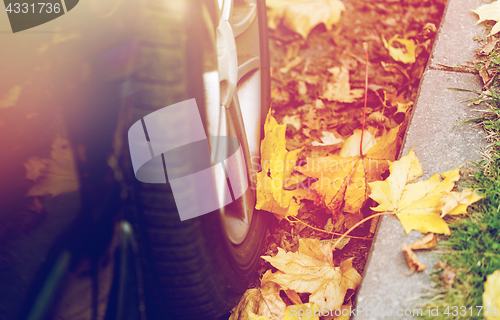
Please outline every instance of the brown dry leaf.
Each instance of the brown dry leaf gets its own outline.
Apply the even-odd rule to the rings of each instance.
[[[432,233],[427,234],[427,235],[408,246],[409,249],[414,250],[423,250],[430,249],[436,246],[437,244],[437,240],[436,236]]]
[[[444,283],[446,288],[449,289],[451,288],[456,279],[456,269],[447,265],[447,262],[442,261],[438,261],[438,262],[435,266],[435,268],[439,268],[444,270],[443,271],[440,277],[443,282]]]
[[[450,267],[446,266],[443,271],[441,278],[444,284],[445,284],[445,288],[450,289],[451,289],[453,284],[456,280],[457,276],[457,272],[455,268]]]
[[[359,222],[364,218],[362,213],[360,212],[356,213],[347,213],[345,216],[345,220],[344,224],[347,230],[348,229],[349,229],[355,225]]]
[[[367,123],[372,124],[380,125],[386,127],[389,125],[389,120],[382,112],[378,111],[372,113],[366,118]]]
[[[280,297],[280,293],[281,287],[276,283],[269,281],[272,276],[271,270],[268,270],[264,275],[261,281],[261,288],[248,289],[240,300],[239,304],[232,309],[230,320],[241,320],[252,319],[251,314],[266,317],[273,320],[281,320],[285,313],[286,305]]]
[[[291,97],[289,92],[284,89],[280,87],[275,86],[271,86],[271,95],[273,104],[278,107],[283,106],[287,104],[291,101]]]
[[[280,72],[282,73],[286,73],[290,71],[292,69],[296,67],[303,62],[304,58],[299,56],[296,56],[296,57],[288,62],[285,66],[279,69]]]
[[[309,301],[330,309],[337,309],[342,307],[345,295],[348,289],[356,289],[361,280],[361,276],[352,266],[352,258],[342,262],[339,267],[334,267],[331,242],[322,245],[318,239],[309,239],[299,239],[299,248],[297,252],[286,252],[282,249],[278,247],[278,253],[275,257],[263,256],[262,258],[270,263],[279,270],[268,279],[277,283],[284,289],[294,290],[298,293],[310,293]]]
[[[319,80],[319,76],[317,75],[298,74],[295,76],[294,77],[295,79],[301,81],[303,81],[311,85],[315,85],[318,84]]]
[[[315,101],[314,106],[310,104],[303,105],[304,114],[302,116],[302,124],[308,128],[310,132],[305,131],[304,134],[307,136],[312,137],[312,131],[317,131],[316,133],[321,134],[319,133],[325,131],[327,127],[327,123],[329,119],[329,114],[328,116],[329,110],[325,109],[323,104],[319,99]],[[317,137],[318,139],[321,137]]]
[[[414,105],[413,101],[407,101],[404,97],[403,95],[397,96],[396,94],[388,92],[384,92],[384,104],[389,107],[396,107],[397,109],[395,113],[406,113],[410,107]]]
[[[375,232],[377,228],[379,220],[380,220],[380,216],[378,216],[376,217],[371,219],[370,228],[369,233],[370,231],[370,235],[373,235]]]
[[[410,247],[403,243],[403,252],[405,257],[407,261],[408,266],[410,270],[419,272],[425,270],[426,266],[419,261],[416,255],[410,248]]]
[[[477,50],[477,53],[480,55],[485,55],[485,56],[489,55],[491,51],[495,48],[496,44],[500,41],[499,39],[495,39],[492,37],[488,37],[488,42],[482,48]],[[491,61],[490,59],[489,61]]]
[[[29,189],[27,196],[46,196],[50,195],[55,196],[77,190],[79,186],[73,154],[68,141],[58,136],[52,144],[51,158],[47,159],[40,159],[37,157],[32,157],[24,164],[27,171],[26,176],[27,178],[36,182],[34,186]]]
[[[349,81],[349,70],[344,67],[335,67],[327,69],[332,75],[331,80],[327,84],[326,90],[321,97],[330,101],[335,101],[347,103],[351,103],[360,98],[364,95],[364,89],[351,89]]]
[[[481,67],[479,71],[479,74],[483,82],[483,88],[486,88],[490,82],[491,78],[492,78],[489,73],[488,70],[489,67],[491,63],[491,60],[488,60],[486,64]]]
[[[488,81],[489,82],[484,83],[483,90],[489,88],[491,84],[492,84],[496,77],[498,73],[498,70],[496,69],[492,70],[490,70],[488,71],[490,78]]]
[[[431,23],[426,23],[422,29],[422,30],[419,35],[419,36],[425,40],[426,39],[430,39],[434,37],[437,31],[435,24]]]
[[[396,64],[387,63],[383,61],[381,61],[381,64],[385,71],[392,72],[398,72],[405,76],[409,81],[410,77],[405,69],[400,66]]]
[[[459,168],[445,172],[441,176],[443,180],[440,179],[440,175],[436,174],[427,180],[412,182],[423,174],[422,168],[412,148],[409,154],[390,164],[390,176],[384,181],[378,181],[370,183],[371,193],[370,197],[379,203],[378,207],[372,208],[374,211],[392,213],[396,215],[407,233],[415,229],[424,233],[429,232],[450,234],[449,227],[439,214],[444,209],[449,213],[464,213],[468,205],[481,198],[477,196],[467,196],[462,202],[454,201],[448,208],[446,197],[442,200],[443,196],[448,195],[460,177]]]
[[[310,0],[306,1],[286,0],[267,0],[266,5],[268,8],[268,27],[271,29],[276,29],[280,22],[289,29],[298,33],[305,39],[313,28],[319,24],[323,23],[328,30],[331,30],[332,26],[339,22],[342,12],[345,11],[345,5],[339,0]]]

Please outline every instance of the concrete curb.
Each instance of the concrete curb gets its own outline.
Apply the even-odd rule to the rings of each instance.
[[[479,90],[482,86],[478,75],[468,73],[444,71],[443,65],[464,66],[475,59],[475,53],[479,46],[472,38],[476,35],[481,35],[483,27],[476,24],[477,16],[470,11],[485,3],[480,0],[449,0],[427,68],[423,75],[412,117],[402,147],[401,155],[406,155],[413,147],[423,167],[424,173],[423,179],[429,178],[432,174],[447,171],[467,162],[479,160],[478,150],[486,145],[483,131],[475,125],[462,125],[451,131],[457,122],[477,117],[478,113],[466,105],[475,95],[471,93],[451,91],[447,88],[459,88]],[[425,300],[423,296],[433,285],[430,276],[438,259],[437,255],[430,252],[418,252],[417,257],[428,267],[425,271],[411,275],[402,252],[402,243],[410,244],[423,236],[419,231],[412,231],[408,236],[395,216],[383,216],[379,224],[364,273],[363,280],[357,295],[356,312],[351,318],[356,320],[395,319],[413,319],[413,309],[421,309],[423,314],[429,314],[428,306],[421,307]]]

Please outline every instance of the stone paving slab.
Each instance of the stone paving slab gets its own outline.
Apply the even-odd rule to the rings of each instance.
[[[480,127],[474,124],[458,125],[458,123],[482,115],[473,107],[469,107],[468,103],[478,95],[468,92],[459,92],[450,90],[447,88],[458,88],[476,90],[480,91],[482,86],[478,75],[463,73],[432,70],[427,70],[420,85],[420,91],[410,124],[403,143],[401,155],[406,155],[413,147],[423,167],[424,179],[428,178],[436,172],[442,172],[454,169],[459,165],[464,164],[470,160],[478,160],[480,147],[485,146],[484,133]]]
[[[477,49],[481,47],[477,42],[473,41],[474,36],[482,35],[484,27],[482,24],[477,24],[478,19],[476,14],[471,11],[486,3],[482,0],[462,0],[458,1],[450,0],[449,1],[445,14],[445,19],[443,19],[435,40],[433,51],[429,62],[432,67],[441,65],[460,66],[464,66],[474,59]]]
[[[429,178],[432,174],[453,169],[462,164],[479,160],[479,149],[485,146],[484,134],[480,128],[471,124],[459,126],[451,131],[458,122],[473,118],[480,114],[467,104],[475,95],[471,93],[452,91],[447,88],[459,88],[480,90],[481,84],[478,75],[459,72],[435,70],[438,64],[463,65],[474,60],[478,45],[473,40],[474,35],[481,34],[482,29],[476,25],[477,17],[469,10],[482,5],[481,0],[449,0],[433,51],[432,59],[423,75],[413,114],[402,148],[401,155],[406,155],[413,147],[423,167],[424,174],[423,179]],[[423,236],[419,231],[412,231],[408,236],[395,216],[383,216],[374,239],[361,285],[357,294],[356,313],[351,319],[361,320],[396,319],[412,319],[411,310],[421,308],[422,312],[428,314],[428,309],[423,305],[424,297],[433,284],[429,278],[439,257],[431,251],[416,253],[422,263],[428,267],[425,271],[411,275],[402,252],[402,243],[410,244]]]

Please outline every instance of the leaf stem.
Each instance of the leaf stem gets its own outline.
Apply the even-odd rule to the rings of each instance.
[[[325,230],[314,227],[297,218],[293,216],[288,216],[286,219],[290,222],[299,222],[306,226],[314,230],[330,234],[334,235],[345,236],[344,234],[334,232],[330,232]],[[362,237],[352,236],[347,236],[347,237],[364,240],[373,240],[373,238]],[[289,218],[293,218],[297,220],[295,221],[290,221]]]
[[[381,212],[372,215],[366,218],[365,218],[357,223],[347,231],[339,238],[337,240],[334,244],[333,247],[334,248],[338,245],[343,238],[348,237],[353,237],[347,235],[360,225],[365,222],[373,218],[386,214],[395,214],[391,212]]]
[[[363,138],[365,126],[365,122],[367,105],[367,101],[368,83],[368,70],[369,66],[368,55],[367,47],[368,49],[368,44],[367,42],[363,42],[363,46],[365,53],[366,68],[365,71],[365,86],[364,107],[362,124],[362,128],[360,146],[360,155],[362,158],[363,154],[362,148],[363,142]]]

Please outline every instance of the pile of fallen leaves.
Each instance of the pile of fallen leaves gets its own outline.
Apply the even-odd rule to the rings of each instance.
[[[338,0],[311,0],[305,1],[273,0],[267,2],[272,54],[272,109],[266,119],[264,139],[261,146],[261,171],[257,178],[257,208],[273,213],[276,220],[268,237],[257,287],[249,290],[233,310],[231,319],[322,319],[348,318],[341,311],[352,308],[356,289],[360,282],[370,238],[374,232],[378,216],[385,214],[397,215],[407,233],[414,229],[429,234],[419,241],[408,246],[403,243],[403,251],[411,270],[420,271],[425,269],[412,251],[433,248],[437,240],[434,233],[449,234],[450,230],[443,216],[465,214],[469,205],[481,198],[467,189],[457,192],[455,184],[460,178],[459,168],[423,181],[416,181],[423,173],[414,151],[396,161],[421,77],[428,59],[444,4],[440,1],[400,1],[351,1],[347,5]],[[367,47],[369,79],[366,83],[366,60],[363,46]],[[351,240],[358,241],[356,246],[350,246]]]
[[[287,159],[282,178],[272,173],[264,184],[274,180],[272,188],[283,185],[280,196],[275,189],[276,201],[259,202],[257,207],[267,211],[273,205],[280,220],[286,216],[293,216],[303,222],[289,223],[294,217],[277,224],[267,242],[267,253],[277,253],[277,247],[296,250],[299,237],[325,238],[333,233],[341,234],[370,214],[367,183],[378,180],[388,166],[388,161],[396,160],[416,96],[420,79],[428,59],[444,4],[438,1],[351,1],[345,4],[338,0],[297,1],[267,0],[268,10],[272,67],[272,114],[278,124],[287,125],[278,133],[286,139],[277,162]],[[366,105],[365,128],[363,132],[363,161],[359,151],[363,120],[366,67],[363,43],[368,43],[369,79]],[[361,255],[345,253],[354,259],[354,266],[362,273],[369,242],[362,239],[355,239],[353,244],[363,251]],[[337,162],[341,169],[326,176],[323,169],[313,164],[327,159]],[[373,235],[375,220],[359,227],[354,233],[362,238]],[[262,171],[267,172],[273,167],[270,163],[262,163]],[[361,171],[368,167],[375,167],[362,177]],[[264,148],[263,158],[267,148],[275,149],[274,141]],[[295,161],[300,168],[294,170]],[[357,183],[340,183],[345,180]],[[368,149],[378,145],[367,154]],[[307,161],[308,167],[302,167]]]

